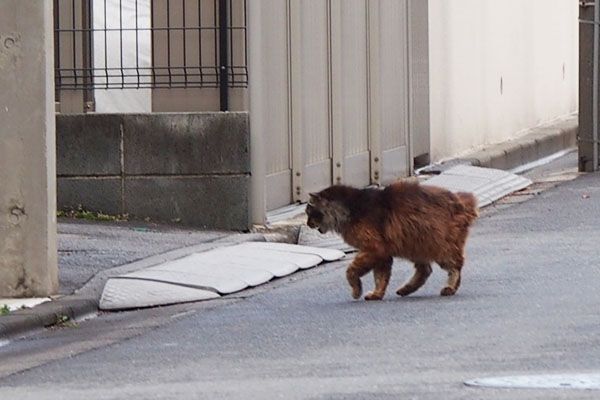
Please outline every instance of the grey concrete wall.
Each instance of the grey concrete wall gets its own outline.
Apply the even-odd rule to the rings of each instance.
[[[0,237],[0,297],[18,297],[45,296],[55,293],[58,287],[56,221],[56,203],[53,56],[53,31],[52,2],[45,0],[1,0],[0,5]]]
[[[248,194],[250,179],[249,119],[247,112],[235,113],[182,113],[57,115],[57,141],[58,203],[59,209],[77,208],[81,205],[84,209],[112,214],[128,214],[134,218],[168,222],[176,220],[183,224],[218,229],[247,230],[250,226]]]

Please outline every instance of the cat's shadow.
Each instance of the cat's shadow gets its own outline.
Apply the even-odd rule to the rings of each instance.
[[[471,301],[475,296],[466,293],[464,294],[459,294],[452,296],[441,296],[438,294],[432,294],[414,295],[402,297],[394,294],[387,295],[381,300],[372,301],[364,300],[364,298],[356,299],[347,299],[339,302],[339,304],[344,304],[356,307],[377,307],[378,304],[396,304],[400,305],[403,303],[411,304],[426,303],[436,303],[434,304],[453,303],[467,301]]]

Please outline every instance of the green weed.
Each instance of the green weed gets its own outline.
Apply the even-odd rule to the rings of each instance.
[[[58,327],[62,327],[69,328],[77,327],[77,323],[70,318],[69,316],[61,314],[56,314],[56,321],[54,325],[54,326]]]
[[[122,214],[113,215],[107,214],[100,212],[94,212],[83,209],[82,205],[78,205],[77,209],[65,210],[61,210],[57,211],[57,217],[65,217],[72,218],[83,219],[91,221],[116,221],[114,222],[128,221],[129,219],[128,214]]]

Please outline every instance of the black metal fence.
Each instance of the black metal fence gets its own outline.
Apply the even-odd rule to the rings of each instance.
[[[246,0],[54,0],[55,72],[55,85],[57,90],[67,90],[163,88],[195,88],[220,87],[226,96],[227,88],[247,87],[248,81],[247,63]]]

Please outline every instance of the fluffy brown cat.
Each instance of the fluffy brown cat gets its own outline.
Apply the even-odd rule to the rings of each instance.
[[[346,276],[352,290],[352,297],[356,299],[362,295],[361,277],[373,269],[375,289],[365,296],[365,300],[379,300],[383,298],[390,279],[393,257],[401,257],[414,262],[415,273],[396,293],[403,296],[413,293],[424,284],[432,271],[430,263],[435,262],[448,273],[447,285],[441,291],[442,297],[455,294],[460,284],[462,268],[465,260],[464,249],[469,227],[478,216],[477,199],[470,193],[454,193],[438,187],[421,185],[416,182],[401,181],[382,189],[359,189],[342,185],[335,185],[316,193],[312,193],[306,209],[308,217],[307,224],[323,233],[333,231],[340,233],[346,242],[360,251],[346,271]]]

